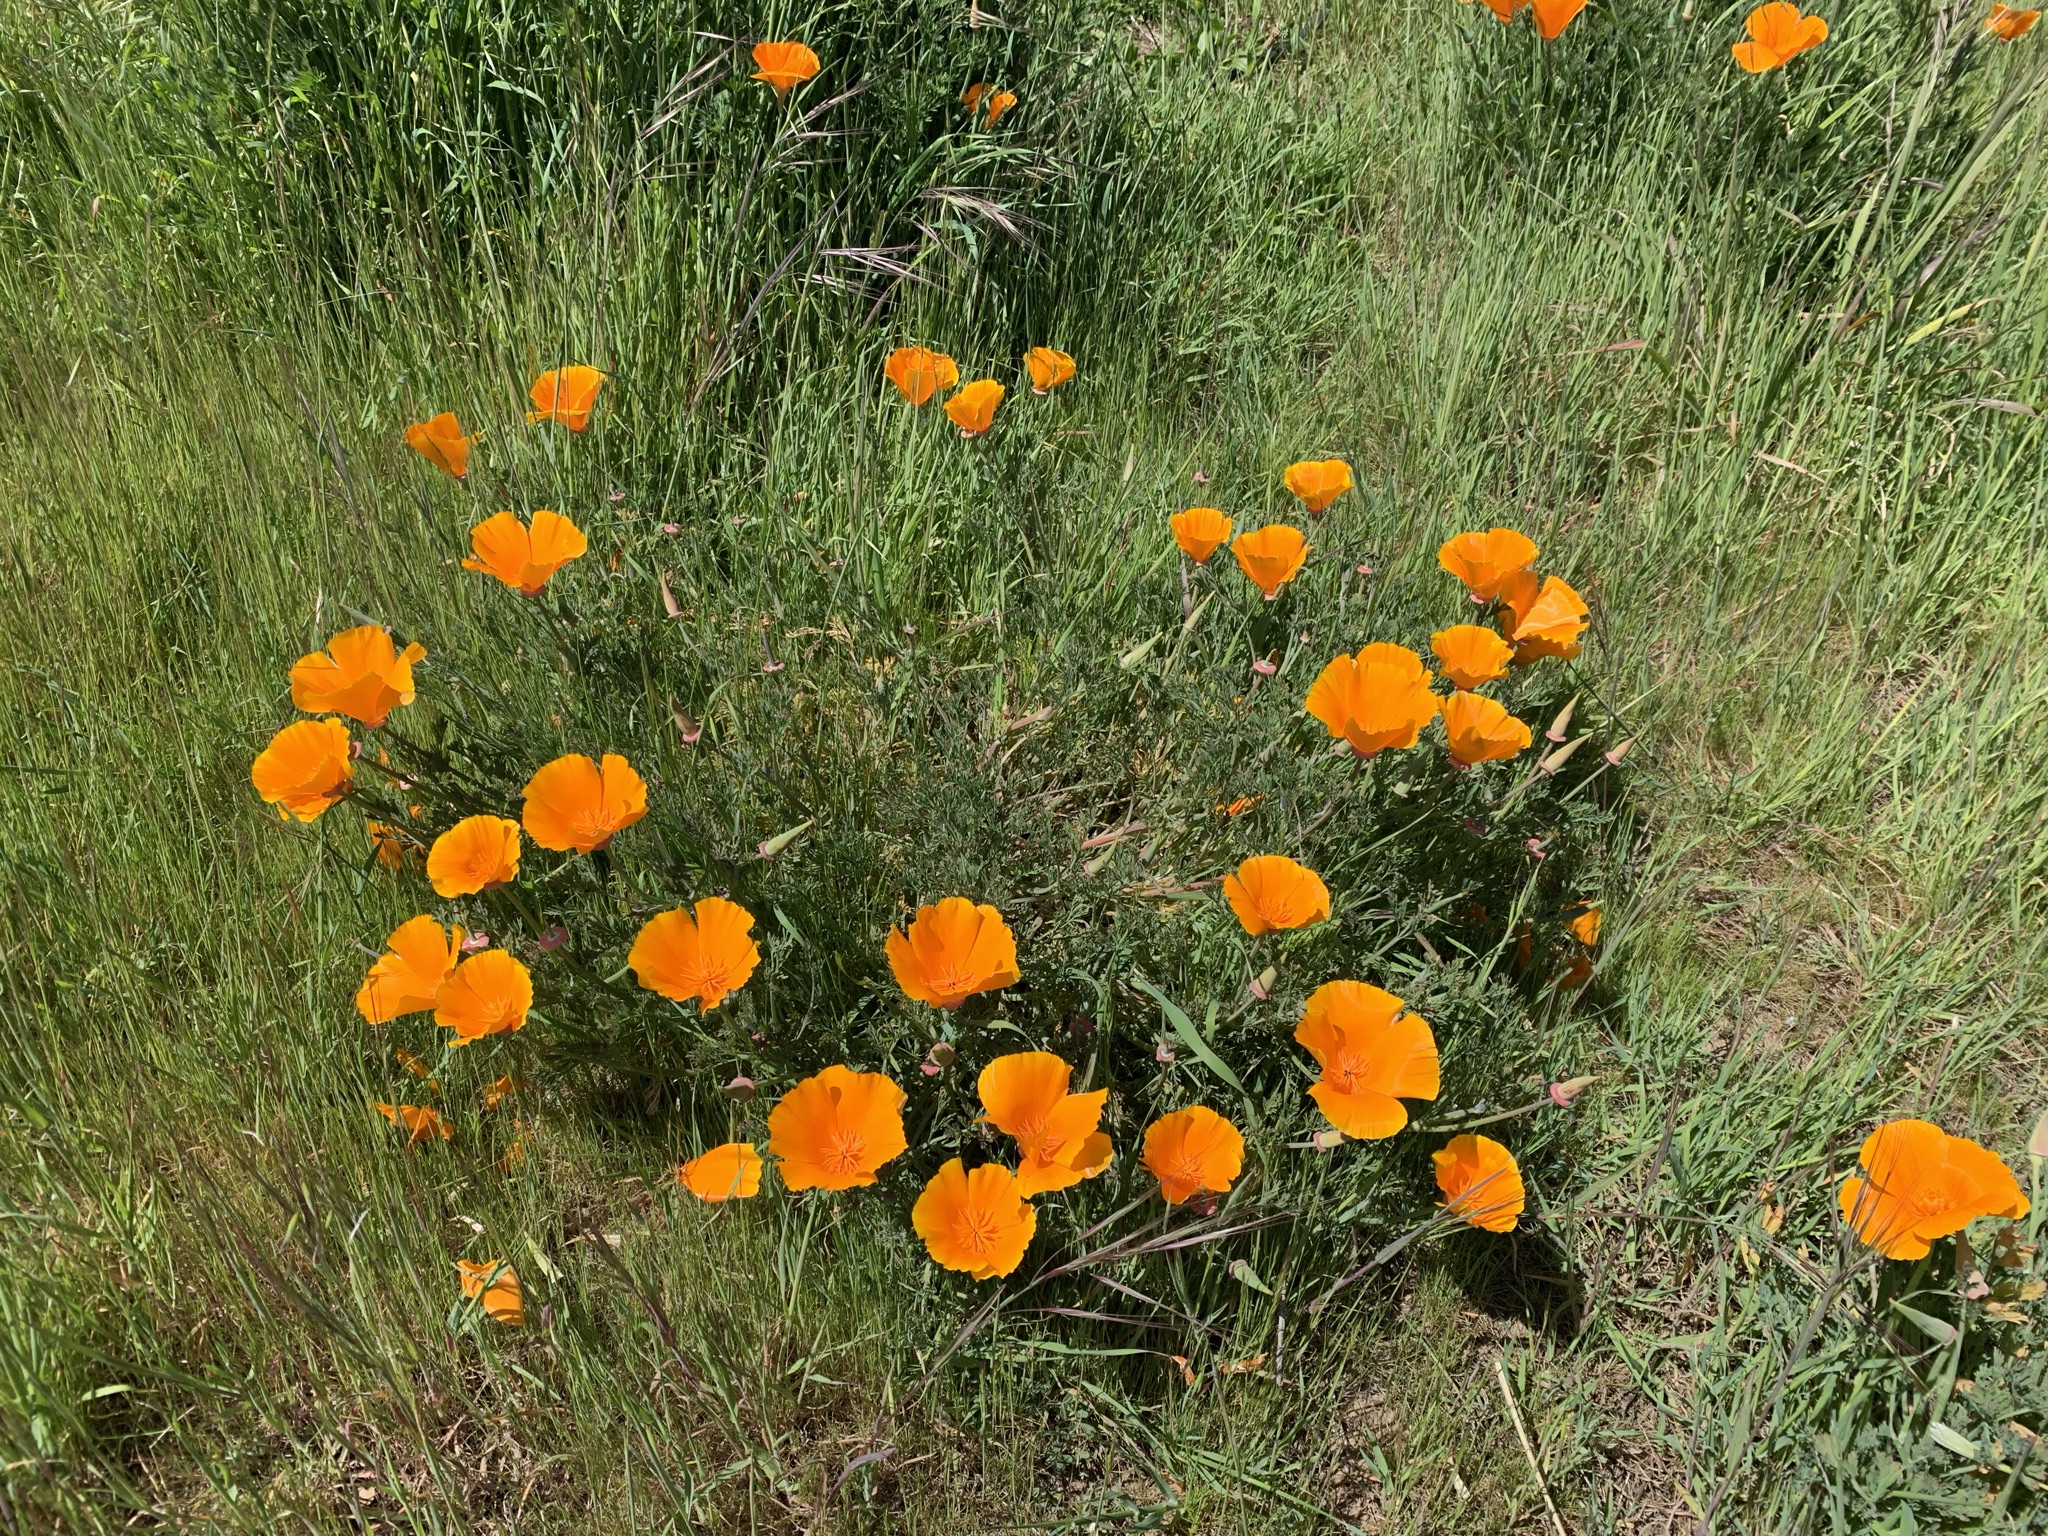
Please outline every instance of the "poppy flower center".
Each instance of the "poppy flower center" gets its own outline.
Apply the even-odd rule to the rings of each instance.
[[[978,1255],[986,1255],[995,1244],[997,1237],[997,1223],[993,1212],[977,1207],[967,1207],[960,1212],[956,1220],[956,1236],[961,1246]]]
[[[862,1171],[866,1165],[867,1153],[865,1139],[858,1131],[841,1128],[833,1131],[828,1138],[821,1164],[835,1174],[844,1174]]]

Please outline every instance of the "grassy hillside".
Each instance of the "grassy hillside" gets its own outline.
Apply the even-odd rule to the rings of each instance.
[[[1970,13],[1844,3],[1823,46],[1757,78],[1729,62],[1743,11],[1602,5],[1553,43],[1448,2],[1130,14],[1051,2],[972,25],[959,8],[863,3],[817,13],[363,3],[241,8],[172,1],[157,10],[16,4],[0,13],[4,529],[0,1135],[0,1517],[10,1529],[797,1530],[2003,1530],[2047,1523],[2037,1118],[2048,1106],[2040,988],[2048,741],[2042,549],[2041,37],[2000,45]],[[535,860],[530,886],[462,912],[535,962],[542,1017],[510,1042],[442,1055],[422,1020],[366,1030],[350,1001],[385,933],[432,900],[416,871],[380,868],[354,806],[287,828],[250,791],[249,761],[290,714],[289,663],[365,618],[427,647],[409,740],[426,824],[513,805],[526,773],[558,752],[620,750],[648,776],[652,812],[605,860]],[[1525,529],[1594,609],[1585,654],[1518,675],[1507,696],[1540,733],[1570,698],[1589,748],[1509,802],[1520,766],[1454,774],[1433,749],[1343,769],[1300,701],[1329,656],[1463,618],[1438,543],[1498,523]],[[1318,1154],[1292,1027],[1310,987],[1345,972],[1400,992],[1437,1028],[1446,1083],[1424,1126],[1541,1101],[1546,1082],[1598,1079],[1573,1105],[1505,1121],[1532,1195],[1514,1236],[1432,1230],[1342,1286],[1430,1215],[1430,1132]],[[973,1148],[972,1067],[1025,1045],[1057,1049],[1111,1096],[1114,1172],[1045,1207],[1033,1261],[1001,1291],[932,1268],[905,1213],[940,1157]],[[878,1190],[697,1206],[667,1176],[809,1070],[846,1058],[911,1086],[914,1156]],[[1993,1147],[2038,1198],[2013,1238],[1878,1268],[1841,1229],[1834,1193],[1875,1121],[1918,1113]],[[1024,987],[944,1020],[894,990],[880,944],[917,904],[957,890],[1000,905],[1019,935]],[[645,914],[719,888],[758,914],[763,971],[719,1016],[658,1007],[620,968]],[[1253,1141],[1248,1177],[1218,1211],[1155,1228],[1135,1150],[1152,1114],[1198,1098],[1232,1110]],[[1190,503],[1305,527],[1317,558],[1271,608],[1224,562],[1187,574],[1164,519]],[[1206,881],[1258,851],[1295,853],[1329,880],[1341,919],[1280,943],[1247,941]],[[472,524],[505,507],[570,511],[592,548],[533,602],[458,568]],[[971,443],[882,384],[882,357],[914,340],[1013,384],[993,432]],[[532,374],[580,360],[611,376],[587,436],[525,423]],[[804,36],[826,67],[785,106],[749,79],[740,38]],[[425,1095],[393,1048],[422,1056],[458,1135],[412,1152],[369,1105]],[[455,1258],[516,1263],[529,1321],[496,1329],[454,1287]],[[440,408],[484,432],[468,482],[439,476],[400,435]],[[1291,460],[1344,456],[1359,486],[1312,524],[1280,486]],[[1581,899],[1606,909],[1593,984],[1562,990],[1560,914]],[[1036,343],[1072,351],[1080,378],[1040,400],[1016,381]],[[1025,1290],[1102,1222],[1128,1244]],[[1021,97],[990,131],[957,98],[983,78]],[[572,942],[544,962],[527,920],[561,917]],[[1208,1063],[1138,980],[1184,1004]],[[526,1091],[485,1112],[482,1085],[510,1071]]]

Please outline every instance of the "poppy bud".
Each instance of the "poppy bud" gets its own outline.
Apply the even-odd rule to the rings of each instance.
[[[936,1066],[942,1069],[951,1065],[957,1057],[956,1047],[945,1041],[937,1041],[928,1050],[928,1058]]]
[[[1316,1151],[1323,1152],[1333,1150],[1343,1143],[1344,1137],[1343,1132],[1333,1129],[1326,1129],[1315,1132],[1312,1137],[1312,1143]]]
[[[660,525],[660,531],[668,536],[681,533],[681,524],[674,522],[666,522]]]
[[[1249,984],[1249,990],[1252,996],[1261,1001],[1266,1000],[1277,981],[1277,968],[1268,966]]]
[[[1581,1076],[1562,1082],[1555,1082],[1549,1085],[1548,1092],[1552,1101],[1560,1107],[1568,1107],[1577,1096],[1596,1081],[1593,1076]]]
[[[694,746],[701,737],[703,729],[702,723],[697,721],[685,711],[672,703],[671,708],[674,721],[685,746]]]
[[[737,1075],[721,1089],[723,1095],[734,1102],[745,1103],[749,1101],[755,1096],[756,1086],[752,1079],[743,1075]]]
[[[1582,736],[1565,744],[1539,761],[1539,768],[1546,776],[1554,776],[1588,737]]]
[[[2030,1156],[2037,1159],[2048,1160],[2048,1111],[2044,1111],[2032,1130],[2027,1145],[2027,1150]]]
[[[1165,1065],[1173,1063],[1176,1058],[1176,1054],[1172,1046],[1164,1041],[1160,1041],[1155,1047],[1155,1061],[1160,1064]]]
[[[1627,738],[1604,754],[1605,760],[1610,767],[1619,765],[1634,745],[1634,738]]]
[[[814,820],[807,820],[798,826],[778,834],[760,843],[757,850],[758,856],[764,860],[771,860],[787,849],[793,842],[814,824]]]
[[[1464,820],[1464,829],[1471,835],[1477,837],[1484,837],[1486,829],[1483,822],[1477,818],[1468,816]]]
[[[569,936],[565,927],[559,922],[548,927],[537,939],[537,945],[543,952],[552,952],[561,948],[567,943]]]
[[[489,947],[491,940],[487,932],[473,931],[464,935],[460,947],[462,953],[467,954],[475,953]]]
[[[1263,676],[1271,676],[1277,673],[1277,664],[1272,660],[1265,658],[1258,658],[1253,661],[1253,669],[1256,674]]]
[[[673,594],[666,577],[666,572],[659,574],[659,589],[664,608],[669,618],[673,620],[681,620],[684,611]]]
[[[1563,743],[1579,698],[1576,694],[1559,713],[1554,720],[1546,733],[1546,738],[1554,743]]]

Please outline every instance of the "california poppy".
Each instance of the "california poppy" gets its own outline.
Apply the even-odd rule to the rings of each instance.
[[[949,390],[957,385],[959,376],[957,365],[947,354],[918,346],[894,348],[885,362],[885,376],[913,406],[924,406],[938,390]]]
[[[1361,1139],[1385,1139],[1402,1129],[1409,1119],[1401,1098],[1434,1100],[1440,1088],[1438,1051],[1428,1023],[1407,1010],[1403,999],[1364,983],[1343,980],[1326,983],[1312,992],[1294,1038],[1316,1059],[1323,1077],[1307,1090],[1330,1123],[1345,1135]]]
[[[436,839],[427,856],[427,873],[434,891],[447,899],[469,895],[512,881],[518,874],[521,848],[519,824],[504,818],[482,815],[465,818]]]
[[[566,754],[540,767],[525,785],[522,819],[525,830],[543,849],[588,853],[606,848],[616,834],[646,816],[646,784],[623,756],[606,752],[600,764],[581,754]]]
[[[2032,28],[2042,13],[2038,10],[2025,10],[1996,3],[1983,23],[1986,29],[2005,42],[2015,42]]]
[[[512,1075],[502,1075],[485,1086],[482,1092],[483,1106],[486,1111],[493,1111],[507,1098],[518,1092],[521,1085]]]
[[[1749,12],[1744,25],[1751,40],[1731,45],[1731,51],[1738,64],[1749,73],[1761,73],[1780,67],[1797,54],[1822,42],[1828,35],[1828,23],[1818,16],[1802,15],[1798,6],[1789,0],[1771,0]]]
[[[898,985],[912,998],[945,1009],[957,1008],[968,996],[1013,985],[1020,979],[1014,936],[995,907],[952,895],[920,909],[906,931],[891,930],[884,947]]]
[[[489,574],[527,597],[539,594],[558,569],[587,552],[587,538],[571,519],[548,509],[534,512],[530,529],[509,511],[497,514],[471,529],[473,556],[462,559],[462,568]]]
[[[1534,738],[1528,725],[1512,715],[1493,698],[1470,692],[1455,692],[1441,704],[1451,759],[1466,768],[1482,762],[1511,758],[1528,748]]]
[[[1931,1242],[1957,1232],[1978,1216],[1997,1216],[2016,1221],[2028,1213],[2029,1203],[2009,1169],[1995,1154],[1968,1138],[1949,1136],[1933,1123],[1911,1118],[1882,1123],[1863,1143],[1858,1156],[1863,1175],[1846,1178],[1838,1196],[1841,1213],[1860,1239],[1889,1259],[1919,1259],[1929,1254]]]
[[[1069,354],[1049,347],[1039,346],[1030,349],[1024,356],[1024,362],[1032,382],[1034,394],[1045,395],[1053,388],[1074,378],[1076,371],[1075,361]]]
[[[1589,949],[1598,945],[1602,927],[1602,908],[1595,904],[1590,904],[1567,922],[1568,929],[1579,942]]]
[[[1218,509],[1207,507],[1194,507],[1172,515],[1169,522],[1177,544],[1184,553],[1198,565],[1206,564],[1218,547],[1229,539],[1233,527],[1232,520]]]
[[[1233,541],[1232,550],[1245,574],[1270,601],[1276,596],[1280,588],[1295,577],[1304,565],[1308,546],[1301,532],[1289,525],[1274,524],[1241,534]]]
[[[749,935],[754,919],[743,907],[715,895],[697,901],[694,915],[680,908],[659,913],[641,928],[627,959],[642,987],[677,1001],[696,998],[705,1012],[718,1007],[725,997],[744,985],[758,964],[761,952]]]
[[[1072,1069],[1063,1059],[1049,1052],[1031,1051],[999,1056],[980,1072],[977,1087],[987,1120],[1017,1141],[1019,1150],[1018,1186],[1023,1197],[1072,1186],[1107,1169],[1112,1157],[1110,1138],[1097,1129],[1107,1098],[1107,1089],[1076,1095],[1067,1091]]]
[[[991,83],[983,81],[970,84],[963,92],[960,99],[971,113],[978,108],[980,103],[994,88]]]
[[[290,670],[293,705],[304,712],[343,714],[373,728],[383,726],[392,708],[411,703],[416,695],[410,669],[427,655],[423,647],[415,643],[398,652],[387,629],[366,624],[338,633],[329,641],[327,649],[303,656]]]
[[[1512,1231],[1526,1204],[1526,1193],[1517,1162],[1505,1146],[1485,1136],[1466,1134],[1455,1137],[1432,1157],[1437,1185],[1446,1197],[1443,1203],[1448,1213],[1477,1228],[1498,1233]]]
[[[462,961],[441,983],[434,1005],[435,1023],[454,1032],[457,1046],[488,1036],[516,1031],[523,1027],[534,996],[528,967],[502,949],[486,949]]]
[[[1256,936],[1275,931],[1296,929],[1320,923],[1330,917],[1331,905],[1328,890],[1318,875],[1290,858],[1279,855],[1263,855],[1245,859],[1234,874],[1223,877],[1223,889],[1228,902],[1248,934]]]
[[[398,870],[403,867],[408,853],[420,846],[396,827],[389,824],[372,820],[366,822],[366,831],[375,857],[380,866],[390,870]]]
[[[1370,757],[1383,750],[1413,748],[1423,727],[1436,715],[1440,702],[1429,686],[1430,676],[1417,653],[1386,641],[1363,646],[1355,657],[1339,655],[1326,665],[1303,701],[1308,713],[1324,724],[1331,736],[1345,739],[1358,757]]]
[[[1500,596],[1503,583],[1512,575],[1529,567],[1539,555],[1538,547],[1527,537],[1511,529],[1497,527],[1487,532],[1467,532],[1454,536],[1439,548],[1439,565],[1463,582],[1475,600],[1490,603]]]
[[[421,915],[399,926],[386,940],[386,952],[371,967],[356,997],[356,1006],[368,1024],[380,1025],[405,1014],[433,1009],[440,985],[455,967],[460,956],[463,930],[459,925],[447,931],[431,916]]]
[[[900,1087],[883,1074],[856,1072],[843,1065],[833,1065],[792,1087],[768,1114],[769,1150],[778,1160],[783,1183],[792,1191],[811,1189],[843,1190],[876,1182],[877,1169],[907,1149],[900,1110],[907,1097]]]
[[[1460,624],[1435,633],[1431,636],[1431,648],[1446,678],[1458,690],[1471,691],[1507,675],[1514,649],[1492,630],[1478,625]]]
[[[425,422],[407,425],[404,435],[406,443],[430,462],[459,480],[466,476],[469,454],[475,438],[463,434],[457,416],[452,412],[441,412]]]
[[[752,1143],[734,1142],[715,1147],[682,1165],[677,1171],[678,1182],[700,1200],[712,1203],[755,1197],[759,1191],[764,1163]]]
[[[1584,8],[1588,0],[1530,0],[1535,28],[1543,40],[1554,40]]]
[[[780,98],[792,88],[818,74],[820,63],[814,51],[803,43],[791,41],[769,41],[756,44],[751,51],[758,70],[750,77],[770,84]]]
[[[529,392],[533,408],[528,417],[530,422],[554,421],[577,433],[585,431],[598,394],[608,376],[593,367],[575,365],[558,370],[548,370],[537,377]]]
[[[491,1320],[510,1326],[522,1326],[524,1321],[523,1296],[516,1271],[503,1260],[479,1262],[457,1260],[462,1293],[465,1298],[478,1301]]]
[[[972,438],[986,433],[992,425],[995,412],[1006,392],[1000,383],[992,379],[983,379],[969,382],[944,403],[944,410],[960,429],[962,438]]]
[[[351,792],[354,773],[348,729],[339,719],[298,721],[279,730],[252,764],[251,782],[263,800],[278,807],[280,819],[294,818],[310,824]]]
[[[992,129],[1003,115],[1017,104],[1018,98],[1015,93],[1005,90],[997,92],[986,98],[987,115],[986,126]]]
[[[1530,0],[1485,0],[1488,8],[1502,24],[1509,24],[1517,12],[1530,4]]]
[[[1322,513],[1337,497],[1353,488],[1354,481],[1348,463],[1340,458],[1321,461],[1302,461],[1289,465],[1284,474],[1285,487],[1303,502],[1306,510],[1312,515]]]
[[[380,1102],[374,1105],[377,1112],[393,1124],[401,1127],[408,1133],[407,1142],[409,1146],[438,1137],[444,1140],[452,1138],[452,1126],[430,1106],[398,1105]]]
[[[1160,1180],[1162,1194],[1169,1205],[1179,1205],[1200,1190],[1226,1193],[1241,1170],[1245,1143],[1240,1132],[1226,1119],[1205,1106],[1195,1105],[1170,1113],[1153,1122],[1145,1134],[1141,1163]]]
[[[1588,626],[1589,611],[1577,592],[1560,578],[1552,576],[1539,583],[1533,571],[1517,572],[1503,584],[1500,597],[1507,610],[1501,628],[1515,644],[1515,663],[1524,664],[1547,657],[1570,659],[1580,654],[1580,636]]]
[[[976,1281],[1009,1275],[1019,1264],[1035,1233],[1036,1211],[1022,1195],[1017,1178],[999,1164],[983,1164],[968,1172],[958,1156],[941,1166],[912,1207],[912,1225],[934,1262],[947,1269],[969,1273]]]

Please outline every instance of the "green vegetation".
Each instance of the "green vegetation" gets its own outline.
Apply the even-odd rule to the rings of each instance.
[[[1825,46],[1754,79],[1728,61],[1742,12],[1600,5],[1551,44],[1445,0],[1136,15],[1057,0],[971,28],[964,8],[855,3],[820,14],[356,1],[138,7],[0,6],[2,489],[0,911],[0,1524],[13,1531],[187,1524],[246,1530],[1326,1530],[2023,1530],[2048,1525],[2040,1175],[2026,1143],[2048,1100],[2042,910],[2048,851],[2048,580],[2043,548],[2042,37],[1998,45],[1972,14],[1843,0]],[[654,811],[615,851],[548,879],[590,975],[543,980],[542,1019],[498,1054],[436,1058],[421,1020],[367,1031],[349,1002],[378,941],[424,894],[372,860],[356,809],[285,828],[251,794],[248,763],[289,712],[285,668],[361,614],[425,644],[415,739],[460,748],[473,778],[421,782],[425,810],[509,809],[526,771],[559,751],[622,749],[648,774]],[[839,1055],[911,1082],[942,1136],[966,1139],[967,1067],[1023,1043],[1053,1045],[1111,1087],[1117,1170],[1049,1211],[1034,1259],[1144,1191],[1135,1143],[1153,1112],[1206,1095],[1254,1132],[1250,1177],[1212,1223],[1290,1218],[1044,1286],[986,1322],[986,1289],[932,1271],[902,1215],[935,1154],[862,1196],[698,1207],[663,1177],[740,1120],[714,1085],[747,1068],[770,1090]],[[1593,604],[1586,655],[1518,677],[1507,697],[1540,730],[1569,697],[1599,747],[1638,742],[1610,774],[1593,750],[1501,811],[1519,769],[1452,775],[1437,743],[1351,771],[1298,706],[1322,662],[1369,639],[1420,645],[1465,602],[1434,556],[1450,533],[1517,525]],[[1336,965],[1406,995],[1438,1029],[1447,1080],[1422,1123],[1592,1074],[1578,1102],[1507,1123],[1533,1195],[1517,1235],[1431,1232],[1311,1311],[1310,1304],[1429,1213],[1428,1134],[1314,1154],[1292,1019]],[[1833,1193],[1877,1119],[1917,1112],[1995,1148],[2037,1198],[2013,1239],[1876,1269],[1841,1232]],[[958,890],[1005,903],[1028,986],[942,1024],[892,991],[879,944],[903,904]],[[766,962],[747,993],[701,1025],[609,976],[645,912],[722,886],[758,913]],[[1295,515],[1280,470],[1333,453],[1360,481],[1310,532],[1318,559],[1272,610],[1223,564],[1196,580],[1191,630],[1165,515],[1211,501],[1247,525]],[[1018,389],[975,444],[881,384],[883,355],[913,340],[1011,383],[1030,344],[1071,350],[1081,378],[1041,401]],[[1195,882],[1275,847],[1323,870],[1343,921],[1259,948]],[[532,603],[456,567],[472,523],[504,506],[571,511],[592,550]],[[532,373],[580,360],[612,375],[587,437],[525,425]],[[369,1104],[420,1095],[394,1044],[431,1062],[459,1135],[410,1153]],[[453,1258],[510,1258],[528,1287],[528,1327],[495,1329],[455,1292]],[[403,426],[447,407],[487,433],[461,486],[403,447]],[[826,68],[781,108],[729,37],[804,36]],[[1555,988],[1558,917],[1579,897],[1606,905],[1597,978],[1583,993]],[[1135,976],[1183,1003],[1244,1094],[1185,1047]],[[977,78],[1022,98],[994,133],[957,104]],[[489,1116],[477,1093],[512,1062],[533,1087]],[[943,1026],[963,1061],[929,1084],[915,1065]],[[816,825],[770,863],[755,845],[809,819]],[[1270,1003],[1244,988],[1278,954]]]

